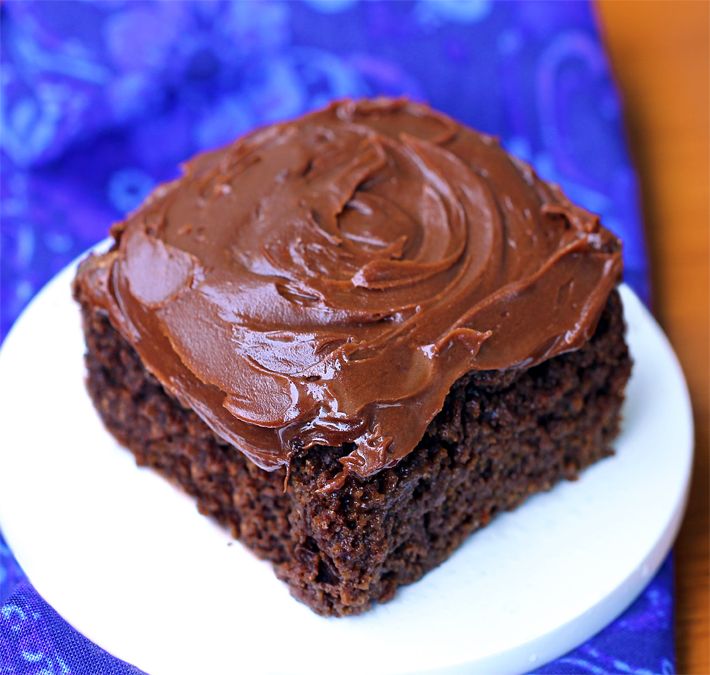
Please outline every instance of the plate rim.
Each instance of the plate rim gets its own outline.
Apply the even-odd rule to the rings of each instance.
[[[597,618],[595,631],[582,630],[579,639],[575,638],[575,645],[583,642],[620,615],[634,600],[659,568],[671,547],[683,520],[687,503],[689,486],[693,463],[694,447],[694,423],[689,392],[682,368],[669,340],[656,320],[634,292],[626,284],[621,284],[620,289],[624,306],[630,301],[638,303],[645,319],[649,321],[657,336],[663,343],[674,370],[673,376],[678,376],[684,398],[682,405],[686,418],[684,428],[689,444],[687,450],[687,465],[684,477],[684,484],[678,507],[669,519],[654,548],[646,553],[646,577],[640,578],[637,570],[632,571],[621,585],[626,589],[621,595],[611,593],[594,606],[573,619],[567,625],[572,632],[579,632],[578,625],[583,618],[602,604],[612,604],[615,608],[604,614],[604,620]],[[87,255],[86,251],[76,258],[46,283],[35,295],[12,325],[0,346],[0,374],[4,371],[4,357],[7,345],[14,342],[13,336],[21,330],[24,317],[40,304],[45,296],[65,278],[70,282],[76,266]],[[103,640],[98,641],[91,636],[92,630],[86,631],[86,625],[81,628],[64,617],[65,613],[46,600],[71,626],[89,640],[114,656],[111,648],[102,646]],[[14,556],[19,561],[13,541],[12,526],[8,532],[7,518],[2,517],[4,512],[0,509],[0,526]],[[425,672],[454,673],[470,666],[470,661],[445,664],[443,668]],[[548,651],[542,659],[529,663],[531,667],[539,666],[567,652],[570,646],[557,653]],[[111,240],[104,240],[88,251],[94,252],[105,247]],[[27,577],[41,596],[46,597],[35,584],[28,572]],[[498,659],[498,653],[490,655],[491,660]],[[608,619],[608,613],[613,614],[613,619]],[[116,654],[117,659],[124,658]]]

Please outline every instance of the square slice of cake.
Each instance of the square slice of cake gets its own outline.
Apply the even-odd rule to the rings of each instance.
[[[611,453],[630,367],[617,284],[622,271],[620,244],[594,215],[570,203],[557,187],[542,182],[528,165],[508,155],[493,137],[480,134],[425,106],[401,100],[341,101],[294,121],[266,127],[186,163],[182,177],[155,190],[142,207],[112,229],[114,244],[109,252],[87,258],[80,267],[73,289],[83,312],[89,392],[108,429],[144,465],[151,466],[195,496],[201,511],[218,519],[257,555],[269,560],[295,596],[326,616],[353,614],[392,597],[398,587],[416,580],[446,559],[469,534],[503,511]]]

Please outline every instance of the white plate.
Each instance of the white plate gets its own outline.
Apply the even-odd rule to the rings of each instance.
[[[517,511],[499,516],[420,582],[400,590],[395,600],[357,618],[322,619],[291,597],[269,568],[197,511],[192,501],[151,471],[136,468],[131,455],[116,444],[102,426],[84,389],[81,334],[78,311],[69,295],[73,265],[55,278],[36,298],[14,327],[0,354],[0,523],[10,546],[37,590],[76,628],[109,652],[155,675],[189,673],[320,673],[523,672],[562,654],[588,638],[623,611],[652,577],[669,549],[682,517],[692,458],[692,422],[688,396],[680,368],[668,342],[648,312],[627,287],[622,289],[634,367],[617,455],[588,469],[577,483],[566,483],[531,499]]]

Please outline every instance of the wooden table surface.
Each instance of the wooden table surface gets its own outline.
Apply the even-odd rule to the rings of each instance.
[[[679,673],[710,674],[710,624],[709,545],[710,537],[708,485],[709,468],[708,423],[710,405],[708,321],[709,203],[709,142],[708,85],[710,78],[708,51],[710,2],[699,0],[599,0],[598,9],[613,68],[624,102],[631,149],[640,176],[653,275],[654,310],[679,355],[687,378],[693,402],[696,431],[696,457],[688,511],[676,547],[677,618],[676,623]]]

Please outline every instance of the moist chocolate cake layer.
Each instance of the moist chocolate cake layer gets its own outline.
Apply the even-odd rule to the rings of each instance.
[[[617,291],[612,292],[591,340],[581,349],[554,357],[529,369],[470,372],[456,381],[417,447],[396,465],[364,479],[351,473],[336,489],[325,489],[342,470],[340,459],[352,451],[352,446],[297,448],[288,470],[264,471],[212,431],[199,416],[172,397],[146,369],[131,345],[112,327],[105,313],[74,288],[81,303],[87,344],[88,388],[99,413],[110,432],[135,455],[138,464],[152,467],[196,498],[199,510],[231,528],[233,534],[260,557],[272,561],[277,575],[287,583],[293,595],[322,615],[360,614],[374,603],[389,600],[399,586],[415,581],[447,558],[470,533],[486,525],[496,513],[516,507],[530,494],[546,490],[562,479],[574,479],[583,468],[612,452],[610,443],[618,432],[622,402],[631,364],[625,342],[621,303]]]

